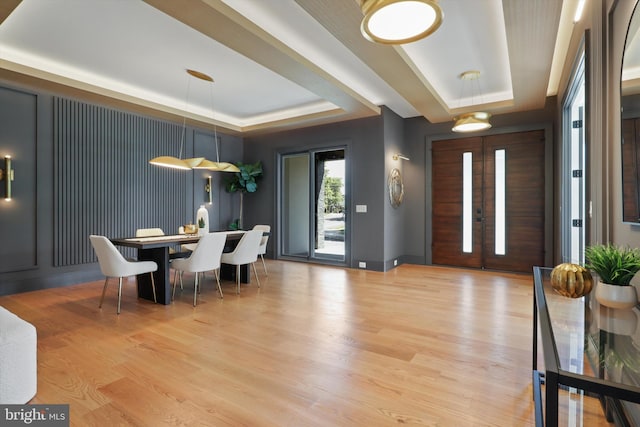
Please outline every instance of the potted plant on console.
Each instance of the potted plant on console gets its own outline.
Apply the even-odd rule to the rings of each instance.
[[[602,245],[589,246],[585,249],[586,267],[596,273],[600,279],[596,286],[595,295],[597,301],[602,305],[613,308],[630,308],[639,303],[635,286],[631,285],[631,281],[640,269],[640,249],[636,248],[623,247],[610,244]]]

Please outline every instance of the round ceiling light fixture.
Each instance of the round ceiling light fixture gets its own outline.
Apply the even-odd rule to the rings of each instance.
[[[443,14],[437,0],[360,0],[361,9],[364,15],[361,25],[361,31],[364,37],[371,41],[384,44],[403,44],[413,42],[428,36],[439,28],[443,19]]]
[[[454,119],[455,123],[451,131],[458,132],[471,132],[485,130],[491,128],[492,126],[489,121],[491,114],[486,112],[472,112],[468,113],[462,114],[460,116]]]
[[[470,112],[462,114],[454,118],[454,125],[451,131],[458,132],[471,132],[485,130],[491,128],[492,126],[489,121],[491,114],[487,112],[475,111],[477,112]],[[469,70],[460,74],[459,77],[463,82],[468,81],[474,82],[479,86],[478,80],[480,76],[480,71],[476,70]],[[473,95],[473,85],[471,88],[471,104],[473,105],[474,96]]]

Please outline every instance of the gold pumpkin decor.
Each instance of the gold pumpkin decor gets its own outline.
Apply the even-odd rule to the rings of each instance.
[[[593,280],[590,271],[584,267],[573,263],[563,263],[558,265],[552,270],[550,278],[553,289],[560,294],[567,297],[576,298],[586,295],[590,292],[593,286]]]

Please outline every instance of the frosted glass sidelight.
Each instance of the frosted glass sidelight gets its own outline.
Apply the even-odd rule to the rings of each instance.
[[[473,180],[472,171],[472,152],[465,152],[463,155],[463,230],[463,253],[472,253],[472,225],[473,221],[472,192],[472,178]]]
[[[499,149],[495,151],[495,239],[495,255],[506,255],[506,196],[506,153],[504,149]]]

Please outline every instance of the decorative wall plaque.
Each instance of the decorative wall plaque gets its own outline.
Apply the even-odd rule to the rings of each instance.
[[[402,176],[400,170],[394,167],[389,173],[388,182],[388,187],[389,193],[390,203],[392,207],[397,208],[402,202],[404,193]]]

